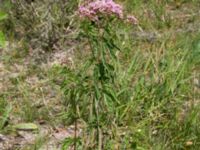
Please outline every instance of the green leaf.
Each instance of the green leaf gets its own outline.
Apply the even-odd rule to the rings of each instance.
[[[5,37],[2,31],[0,31],[0,47],[4,47],[5,45],[5,41],[6,43]]]
[[[112,101],[117,102],[119,105],[120,103],[120,102],[117,97],[115,91],[112,89],[107,87],[107,89],[105,88],[102,90],[105,95],[109,97]]]
[[[74,143],[74,139],[72,138],[66,138],[64,142],[63,141],[62,150],[66,150],[67,149]]]
[[[4,20],[5,19],[8,17],[7,13],[3,12],[0,12],[0,21]]]
[[[22,123],[12,126],[17,130],[38,130],[38,126],[36,124],[32,123]]]
[[[4,112],[2,117],[0,117],[1,118],[0,125],[0,129],[2,129],[5,125],[9,117],[10,113],[12,110],[12,106],[10,105],[6,108],[5,112]]]
[[[76,144],[76,146],[77,150],[82,150],[83,149],[81,145],[82,145],[81,140],[80,138],[69,138],[71,137],[67,138],[63,141],[62,145],[61,150],[66,150],[70,149],[70,146],[71,148],[74,144],[75,142]]]

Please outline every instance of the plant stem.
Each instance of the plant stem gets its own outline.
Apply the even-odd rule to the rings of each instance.
[[[74,135],[74,150],[78,149],[77,148],[77,118],[75,121]]]
[[[101,129],[99,123],[99,118],[98,107],[98,103],[96,99],[95,100],[95,111],[97,122],[97,136],[98,146],[98,150],[102,150],[102,138]]]

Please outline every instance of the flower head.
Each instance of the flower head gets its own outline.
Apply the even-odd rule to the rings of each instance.
[[[123,7],[120,5],[116,3],[112,0],[95,0],[97,1],[93,1],[79,7],[79,12],[80,16],[84,18],[88,18],[90,20],[94,21],[98,21],[99,19],[99,15],[104,15],[109,16],[114,15],[123,20],[128,22],[132,24],[138,24],[138,21],[136,17],[132,15],[127,15],[129,16],[124,15],[123,11]]]
[[[98,15],[100,14],[111,15],[115,15],[120,18],[123,18],[123,9],[121,5],[117,4],[111,0],[97,0],[93,2],[91,2],[88,4],[84,6],[80,6],[79,9],[80,16],[83,17],[89,18],[90,20],[94,20],[98,19]]]

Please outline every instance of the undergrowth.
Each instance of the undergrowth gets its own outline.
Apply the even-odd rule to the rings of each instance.
[[[135,149],[140,150],[180,150],[189,149],[194,150],[199,149],[200,143],[200,94],[199,87],[200,73],[200,61],[199,0],[191,0],[174,1],[170,0],[158,1],[154,0],[146,1],[134,0],[116,1],[124,7],[124,11],[137,17],[139,23],[135,26],[112,18],[100,27],[94,22],[82,20],[77,16],[78,5],[82,1],[72,1],[75,3],[58,3],[47,1],[41,5],[42,1],[29,3],[21,0],[1,10],[5,12],[9,9],[8,17],[0,23],[1,30],[5,36],[7,41],[14,42],[18,41],[20,47],[6,47],[0,51],[0,80],[1,84],[0,103],[0,129],[3,134],[7,126],[16,122],[44,122],[55,128],[60,125],[74,125],[73,136],[62,141],[62,149],[72,148],[76,149],[129,150]],[[74,49],[74,61],[70,64],[58,64],[50,66],[29,61],[30,57],[29,50],[44,49],[44,56],[57,50],[67,50],[72,45]],[[46,11],[45,6],[49,4],[52,9],[47,14],[56,20],[39,16],[26,17],[28,11],[32,8],[44,15]],[[28,149],[35,149],[46,143],[40,138]],[[13,14],[19,9],[24,15]],[[45,25],[40,31],[40,25],[44,23]],[[63,10],[57,9],[62,5]],[[32,23],[27,20],[37,21]],[[61,16],[67,11],[64,17]],[[59,41],[54,42],[58,37]],[[26,28],[31,24],[31,28]],[[82,132],[78,132],[81,127]]]

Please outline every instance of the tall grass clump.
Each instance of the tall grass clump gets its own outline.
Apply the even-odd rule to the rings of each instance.
[[[5,46],[6,38],[5,37],[5,33],[3,31],[3,27],[4,21],[8,18],[8,14],[0,7],[0,48],[4,47]]]
[[[4,96],[2,95],[0,95],[0,115],[1,113],[0,120],[0,131],[1,133],[5,126],[6,127],[8,125],[10,114],[12,109],[11,105],[7,103]]]
[[[116,81],[118,56],[116,55],[120,50],[119,40],[117,32],[119,27],[125,26],[126,23],[137,24],[137,19],[133,16],[124,16],[122,6],[111,1],[96,1],[79,7],[79,14],[81,18],[81,36],[87,40],[90,52],[90,57],[80,70],[74,70],[66,69],[62,72],[67,76],[63,84],[63,88],[66,98],[67,116],[75,126],[74,145],[74,149],[78,148],[78,143],[82,143],[79,145],[84,149],[115,149],[116,132],[116,128],[119,124],[116,115],[116,109],[119,105],[120,101],[118,98],[117,93],[120,89],[119,85]],[[77,129],[80,122],[85,125],[81,138],[78,141]]]
[[[4,24],[5,29],[9,35],[10,40],[19,41],[22,43],[28,43],[28,47],[33,50],[34,57],[37,59],[41,59],[40,57],[47,52],[54,50],[67,50],[75,40],[73,38],[76,33],[76,24],[73,19],[75,11],[78,6],[79,0],[67,0],[69,1],[63,0],[59,1],[55,0],[45,0],[41,1],[29,0],[19,0],[15,1],[11,0],[3,0],[2,3],[5,3],[9,19]]]

